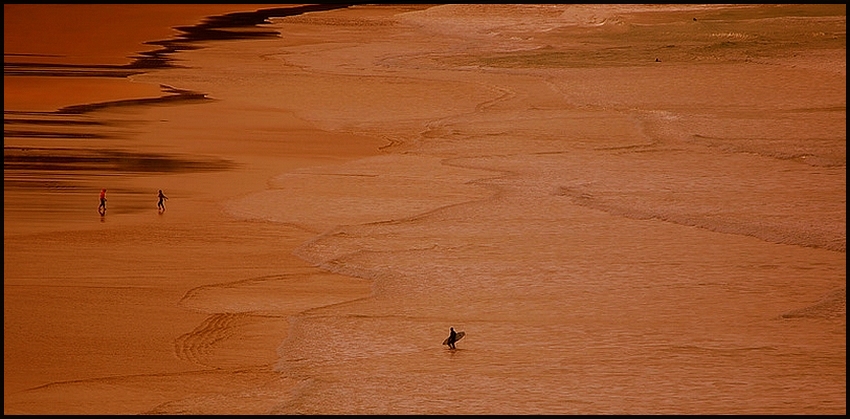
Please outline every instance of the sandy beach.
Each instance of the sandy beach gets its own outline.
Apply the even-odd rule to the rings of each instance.
[[[394,5],[325,6],[286,11],[303,5],[61,5],[4,5],[4,414],[846,414],[846,6],[842,5]],[[467,334],[454,351],[441,344],[451,326]],[[107,215],[96,213],[100,189],[107,188]],[[169,197],[164,214],[156,211],[158,189]],[[32,35],[34,15],[40,16],[39,36]]]

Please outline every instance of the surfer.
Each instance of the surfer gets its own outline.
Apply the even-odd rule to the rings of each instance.
[[[106,209],[106,202],[107,200],[105,194],[106,196],[106,189],[102,189],[99,196],[100,202],[98,207],[98,211],[102,216],[105,215]]]
[[[167,198],[169,197],[165,196],[162,190],[159,190],[158,195],[159,200],[157,205],[159,212],[160,213],[166,212],[165,211],[164,199],[165,200],[169,199]]]
[[[455,345],[457,338],[457,334],[453,328],[454,327],[450,327],[450,334],[448,338],[448,342],[447,345],[452,349],[456,349]]]

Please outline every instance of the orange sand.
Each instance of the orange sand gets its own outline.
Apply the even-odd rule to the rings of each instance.
[[[416,175],[382,190],[384,183],[352,182],[353,176],[376,177],[363,158],[383,155],[386,146],[399,155],[414,145],[397,139],[435,139],[467,136],[463,125],[419,124],[447,113],[473,118],[491,109],[515,116],[555,109],[564,100],[551,92],[565,92],[577,103],[604,102],[601,87],[546,84],[493,72],[469,84],[435,78],[406,80],[401,74],[393,85],[364,73],[345,90],[347,77],[335,74],[333,66],[385,71],[370,60],[380,47],[370,46],[333,61],[324,60],[349,29],[363,37],[362,27],[374,24],[375,40],[386,40],[398,22],[383,24],[382,19],[414,8],[400,6],[329,13],[323,24],[340,31],[334,35],[311,27],[311,17],[293,19],[290,37],[277,41],[302,54],[267,61],[316,71],[293,72],[280,108],[262,107],[263,100],[241,102],[238,74],[218,92],[208,92],[204,80],[193,80],[191,70],[178,71],[185,88],[210,93],[213,102],[104,110],[94,118],[107,123],[91,131],[110,134],[109,140],[85,139],[73,143],[82,149],[102,147],[138,153],[162,153],[188,159],[224,159],[233,165],[229,170],[202,172],[186,170],[121,173],[79,169],[58,177],[51,173],[6,174],[4,193],[4,414],[250,414],[274,412],[297,386],[294,378],[277,373],[278,349],[291,332],[293,315],[371,296],[373,282],[320,269],[292,253],[336,225],[365,223],[389,211],[412,215],[490,195],[498,185],[509,191],[511,177],[492,180],[489,186],[470,185],[467,180],[494,177],[496,173],[433,163],[435,188],[420,188],[421,175],[433,167],[417,160]],[[263,204],[253,194],[268,190],[277,175],[300,171],[337,180],[304,185],[316,187],[286,205],[288,223],[236,220],[230,214],[251,211],[234,205]],[[617,220],[615,224],[636,237],[653,228],[666,238],[685,236],[683,247],[699,242],[735,267],[751,262],[734,260],[735,248],[764,250],[760,240],[671,225]],[[244,10],[246,6],[184,5],[189,9],[139,6],[145,17],[129,19],[152,31],[133,35],[133,44],[162,37],[174,23],[232,10]],[[578,144],[573,151],[591,157],[596,147],[633,148],[635,127],[627,121],[615,126],[563,127]],[[584,222],[609,217],[601,211],[563,203],[589,197],[580,194],[587,184],[544,191],[553,213],[563,212]],[[597,300],[594,289],[582,298],[609,302],[593,318],[565,320],[605,328],[607,316],[620,306],[624,322],[645,316],[683,315],[623,310],[617,291]],[[770,303],[813,302],[836,285],[833,278],[770,296],[764,311],[779,310]],[[372,123],[391,113],[380,137],[343,132],[347,107],[366,107]],[[625,109],[642,101],[648,91],[635,90],[618,68],[601,68],[600,79],[624,92]],[[545,132],[553,119],[517,118],[477,135],[497,137],[515,123]],[[72,54],[88,60],[122,62],[124,44]],[[838,270],[833,253],[785,247],[789,259],[812,255]],[[586,247],[541,248],[577,259],[599,251],[588,241]],[[526,214],[518,208],[536,206],[527,196],[503,194],[512,214]],[[444,60],[463,69],[463,54],[454,57],[420,56],[423,69]],[[65,142],[14,138],[5,144],[23,148],[46,144],[60,148]],[[108,187],[108,215],[101,220],[95,212],[99,188]],[[710,302],[732,295],[748,303],[747,294],[722,290],[698,295]],[[485,241],[480,251],[459,249],[472,267],[491,250]],[[147,89],[170,75],[167,71],[133,78]],[[442,242],[430,245],[446,266],[458,262]],[[615,258],[642,260],[645,254],[611,244]],[[665,255],[652,254],[645,269],[668,273]],[[619,103],[611,103],[611,110],[570,108],[575,115],[598,111],[616,121]],[[602,361],[575,350],[576,359],[591,368],[571,372],[579,376]],[[166,214],[156,214],[156,191],[161,188],[169,198]],[[24,33],[33,26],[21,16],[22,28],[5,25],[7,53],[11,33]],[[579,222],[561,240],[605,235],[580,231]],[[505,159],[503,173],[533,170]],[[380,195],[394,207],[370,206],[369,194]],[[489,314],[458,312],[456,316],[474,323]],[[216,60],[216,51],[197,52],[192,61]],[[548,136],[540,135],[538,159],[546,159]],[[395,40],[418,54],[420,39]],[[629,412],[629,405],[609,401],[608,411]],[[501,145],[495,160],[511,155],[509,139]],[[642,62],[628,74],[655,74]],[[683,252],[679,259],[702,261],[701,254]],[[404,164],[394,159],[392,168],[403,175]],[[406,364],[416,371],[434,368],[424,364]],[[454,38],[434,37],[449,49]],[[641,248],[647,244],[636,239],[623,245]],[[684,88],[676,92],[685,104],[689,90]],[[424,191],[419,197],[406,193],[408,187]],[[350,215],[345,205],[357,205],[360,211]],[[636,298],[654,288],[633,289]],[[312,191],[316,201],[298,201]],[[47,47],[26,52],[57,53]],[[550,268],[552,276],[563,274],[559,266]],[[14,6],[5,5],[6,23]],[[766,251],[757,255],[769,261],[773,255]],[[533,208],[537,215],[542,218],[546,208]],[[609,354],[620,354],[614,341]],[[322,164],[339,170],[324,173]],[[50,23],[65,22],[61,13]],[[472,334],[462,343],[474,346]],[[598,135],[611,129],[619,135]],[[233,44],[224,51],[240,52]],[[609,173],[619,170],[612,161]]]
[[[218,395],[225,387],[236,393],[244,386],[254,387],[279,375],[270,371],[288,327],[288,316],[313,307],[369,295],[368,281],[323,272],[287,252],[310,237],[313,233],[277,224],[235,222],[223,214],[218,203],[251,190],[262,190],[268,179],[288,169],[374,154],[384,141],[343,135],[315,140],[316,131],[297,119],[276,118],[271,129],[290,140],[286,143],[246,142],[243,137],[223,140],[211,149],[195,147],[184,135],[196,124],[208,124],[216,112],[210,105],[181,108],[183,128],[157,134],[141,148],[133,138],[108,143],[110,147],[154,150],[182,154],[209,152],[237,160],[238,169],[209,175],[196,173],[117,177],[91,183],[91,188],[108,187],[108,216],[98,221],[96,194],[52,194],[48,190],[4,189],[4,413],[125,414],[145,412],[166,401]],[[61,5],[33,12],[34,5],[4,5],[6,52],[69,54],[60,60],[93,64],[125,64],[128,56],[151,48],[140,43],[173,36],[171,26],[197,23],[202,17],[277,5],[187,5],[119,6]],[[3,97],[6,110],[52,110],[63,106],[159,95],[159,86],[118,79],[70,78],[13,78]],[[280,279],[254,289],[260,302],[239,298],[219,302],[224,311],[240,312],[239,304],[272,304],[268,315],[226,316],[217,324],[193,305],[193,298],[210,284],[275,275]],[[174,118],[173,108],[162,107],[104,118],[146,125]],[[155,213],[156,190],[162,188],[170,198],[165,215]],[[103,13],[114,26],[90,25],[108,33],[84,31],[85,19],[98,19]],[[227,329],[229,341],[210,350],[208,342],[217,341],[217,330]],[[51,383],[80,383],[63,392],[50,393]],[[104,388],[116,385],[109,377],[123,377],[113,397],[104,397]],[[42,212],[43,207],[59,209],[64,215],[58,218]],[[242,120],[243,126],[261,126],[267,123]]]

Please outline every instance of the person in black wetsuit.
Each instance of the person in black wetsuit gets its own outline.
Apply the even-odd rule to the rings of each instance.
[[[157,206],[160,213],[166,212],[165,211],[165,207],[164,200],[168,199],[167,195],[166,197],[162,191],[163,190],[159,190],[158,195],[159,200]]]
[[[457,338],[457,334],[453,328],[454,327],[450,327],[450,333],[447,344],[451,349],[456,349],[455,345]]]

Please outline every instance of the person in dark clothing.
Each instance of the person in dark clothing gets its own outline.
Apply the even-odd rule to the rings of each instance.
[[[455,345],[457,338],[457,334],[453,328],[454,327],[450,327],[450,334],[449,336],[447,345],[452,349],[456,349]]]
[[[169,197],[165,196],[162,190],[159,190],[158,195],[159,200],[157,206],[160,213],[166,212],[165,211],[164,199],[165,200],[169,199],[167,198]]]

